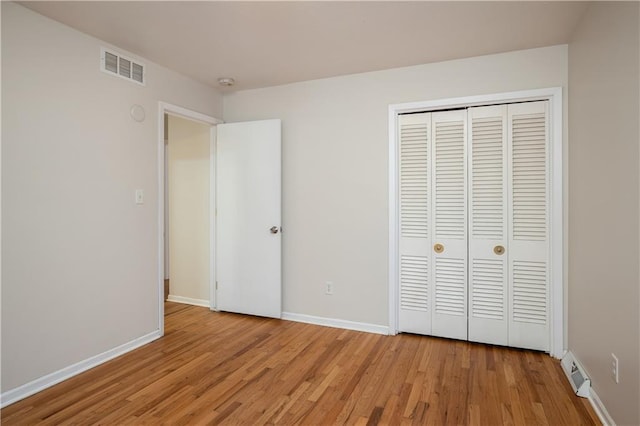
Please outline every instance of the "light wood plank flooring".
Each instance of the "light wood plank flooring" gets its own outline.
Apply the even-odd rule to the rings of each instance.
[[[573,395],[557,361],[541,353],[412,335],[386,336],[227,313],[212,313],[208,309],[166,302],[166,337],[3,409],[0,414],[3,425],[56,424],[142,425],[147,424],[193,425],[208,424],[293,424],[316,425],[350,424],[363,425],[387,424],[472,425],[581,425],[598,424],[597,418],[586,400]]]

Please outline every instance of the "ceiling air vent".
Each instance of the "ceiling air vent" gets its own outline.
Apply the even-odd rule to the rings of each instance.
[[[121,77],[139,84],[144,85],[145,81],[144,65],[113,51],[102,48],[101,51],[101,70],[109,74]]]

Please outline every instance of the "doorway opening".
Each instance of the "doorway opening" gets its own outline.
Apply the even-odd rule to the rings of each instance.
[[[210,255],[209,239],[210,231],[210,158],[209,125],[170,114],[165,114],[165,297],[167,301],[210,307],[209,293]]]
[[[164,335],[164,306],[165,300],[215,308],[214,273],[215,269],[215,145],[216,125],[223,121],[175,105],[160,103],[158,120],[159,220],[159,313],[159,331]]]

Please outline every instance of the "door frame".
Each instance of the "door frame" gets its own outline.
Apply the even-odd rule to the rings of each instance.
[[[186,108],[161,101],[158,107],[158,144],[157,148],[158,156],[157,162],[158,170],[158,277],[158,288],[159,292],[158,303],[158,328],[161,336],[164,336],[164,290],[165,264],[165,135],[164,118],[165,114],[176,116],[210,126],[210,204],[209,208],[210,228],[209,242],[210,252],[209,279],[210,309],[215,310],[215,189],[215,158],[216,136],[216,125],[224,122],[222,120]]]
[[[399,165],[398,116],[404,113],[433,111],[447,109],[532,101],[549,100],[550,134],[550,184],[551,190],[549,207],[550,229],[550,331],[549,354],[556,358],[560,358],[565,354],[567,329],[567,277],[565,276],[567,256],[566,238],[564,224],[568,201],[564,198],[567,166],[565,163],[567,156],[563,155],[565,149],[562,87],[548,88],[424,101],[389,105],[388,115],[389,123],[389,282],[389,333],[394,335],[398,333],[399,269]]]

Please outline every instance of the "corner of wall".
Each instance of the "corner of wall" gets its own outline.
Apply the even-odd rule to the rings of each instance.
[[[640,5],[636,2],[593,2],[588,6],[573,32],[569,46],[569,167],[569,325],[569,349],[580,358],[592,381],[593,405],[606,423],[640,424],[640,409],[637,403],[640,399],[640,228],[640,131],[640,65]],[[611,378],[611,354],[615,354],[622,364],[619,384]],[[605,241],[615,241],[615,252],[599,249]]]

